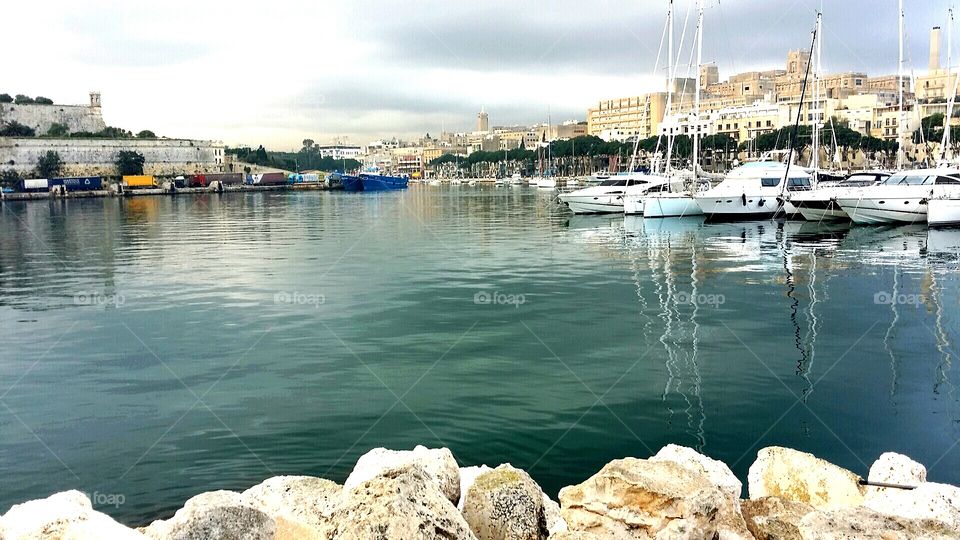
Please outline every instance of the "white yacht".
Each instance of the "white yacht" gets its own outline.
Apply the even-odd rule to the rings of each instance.
[[[836,201],[855,223],[866,224],[911,223],[926,223],[928,219],[928,203],[929,199],[954,198],[960,197],[960,168],[938,168],[902,171],[890,176],[881,184],[852,190],[836,197]]]
[[[523,183],[523,181],[522,176],[520,172],[516,172],[510,177],[509,182],[512,185],[519,185]]]
[[[703,216],[703,212],[697,203],[693,192],[688,190],[680,191],[662,191],[650,194],[646,199],[644,210],[644,216],[648,218],[659,218]],[[701,181],[697,183],[697,192],[703,192],[710,188],[709,182]]]
[[[664,192],[668,192],[672,189],[682,189],[682,180],[660,176],[649,175],[644,178],[646,182],[628,186],[624,189],[623,204],[624,213],[627,215],[645,215],[645,201],[650,195]]]
[[[930,199],[928,207],[928,224],[933,227],[948,226],[956,226],[960,225],[960,197],[955,196],[951,198]]]
[[[789,192],[811,189],[811,175],[799,167],[790,167],[789,173],[785,164],[773,161],[760,161],[747,163],[732,170],[720,184],[706,191],[694,195],[697,205],[708,218],[719,219],[757,219],[775,216],[784,207],[781,203],[784,191]],[[795,208],[783,209],[789,214]]]
[[[647,183],[650,177],[640,173],[622,173],[601,181],[599,185],[588,187],[559,195],[559,199],[569,207],[575,214],[598,213],[622,213],[624,209],[623,196],[626,188],[630,186]]]
[[[809,221],[850,220],[849,216],[836,203],[835,198],[848,192],[852,189],[876,185],[889,177],[890,173],[882,171],[862,171],[853,173],[838,181],[822,180],[818,182],[816,188],[809,191],[798,191],[789,193],[787,199],[799,211],[803,218]]]

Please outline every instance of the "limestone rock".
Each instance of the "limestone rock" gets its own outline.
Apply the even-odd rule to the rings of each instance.
[[[495,469],[478,475],[466,494],[463,514],[472,531],[481,540],[544,540],[548,534],[543,504],[543,492],[527,473],[507,465],[501,465]]]
[[[896,518],[878,513],[863,507],[827,511],[813,512],[802,519],[799,525],[800,538],[804,540],[908,540],[920,538],[925,539],[960,539],[960,533],[957,529],[946,527],[941,523]]]
[[[592,533],[581,531],[565,531],[549,535],[549,540],[605,540],[605,537],[596,535]]]
[[[928,520],[940,522],[950,529],[960,531],[960,488],[949,485],[933,483],[924,483],[912,490],[887,489],[884,493],[870,496],[865,503],[865,507],[885,515],[907,519]]]
[[[462,467],[459,469],[460,487],[460,497],[457,505],[458,509],[462,512],[464,508],[464,504],[467,492],[479,475],[494,470],[486,465],[479,465],[481,466]]]
[[[858,506],[864,501],[864,488],[859,485],[860,477],[849,471],[807,453],[780,447],[769,447],[761,450],[756,461],[751,465],[748,475],[749,497],[753,499],[770,496],[776,496],[787,500],[806,503],[818,509],[827,510]]]
[[[260,484],[249,489],[242,494],[243,501],[266,513],[277,522],[277,538],[291,538],[318,539],[325,538],[332,527],[332,516],[340,500],[342,488],[334,482],[324,479],[306,476],[279,476],[267,480]]]
[[[476,539],[467,523],[454,505],[439,488],[433,476],[425,472],[417,464],[408,464],[397,468],[387,470],[345,492],[343,501],[333,515],[334,528],[331,532],[332,540],[347,539],[434,539],[439,540],[462,539]]]
[[[652,538],[658,537],[712,538],[718,534],[718,526],[725,516],[732,522],[737,512],[734,501],[704,476],[671,461],[654,461],[626,458],[610,462],[599,472],[581,484],[564,488],[560,493],[561,512],[570,530],[590,532],[606,538]]]
[[[83,493],[76,491],[69,491],[56,494],[44,499],[31,501],[13,506],[0,519],[0,539],[7,540],[80,540],[106,538],[120,540],[146,540],[143,535],[118,523],[107,515],[93,510],[90,499]]]
[[[416,464],[424,471],[433,477],[448,500],[456,504],[460,498],[460,473],[458,465],[449,449],[428,449],[422,446],[417,446],[413,451],[395,451],[382,448],[376,448],[361,456],[344,484],[344,489],[348,491],[387,470],[410,464]]]
[[[662,448],[655,456],[651,457],[649,461],[671,461],[679,464],[693,471],[704,475],[712,482],[735,499],[739,499],[742,493],[742,483],[723,462],[712,459],[690,448],[671,444]]]
[[[918,486],[926,482],[926,468],[922,465],[903,455],[894,453],[884,453],[870,468],[868,478],[870,482],[874,482],[907,486]],[[868,486],[865,491],[867,500],[885,496],[891,492],[897,492],[901,490],[894,488],[884,488]]]
[[[552,536],[558,533],[567,531],[568,527],[561,514],[559,503],[554,501],[547,495],[543,492],[542,496],[545,520],[548,533]]]
[[[804,503],[786,500],[776,497],[764,497],[757,499],[741,501],[741,511],[749,531],[753,536],[760,540],[797,540],[801,538],[799,527],[800,521],[808,514],[815,511],[813,507]]]
[[[269,515],[247,503],[239,493],[228,491],[216,491],[201,494],[192,498],[170,519],[156,521],[141,530],[147,536],[156,540],[203,540],[215,538],[219,540],[274,540],[277,532],[276,522]]]

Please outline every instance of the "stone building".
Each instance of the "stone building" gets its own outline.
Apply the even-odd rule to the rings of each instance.
[[[106,126],[101,114],[101,95],[97,92],[91,92],[89,105],[61,105],[0,103],[0,125],[13,122],[17,122],[35,130],[37,135],[45,135],[53,124],[60,124],[66,126],[69,132],[86,132],[95,133],[103,130]]]

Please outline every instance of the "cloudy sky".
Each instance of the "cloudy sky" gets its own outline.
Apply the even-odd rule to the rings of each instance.
[[[229,144],[263,144],[276,149],[295,148],[306,137],[325,143],[340,137],[360,145],[382,136],[414,137],[429,132],[473,130],[476,112],[485,106],[493,125],[509,125],[585,118],[586,108],[603,99],[662,89],[664,72],[654,72],[668,0],[630,0],[476,1],[448,0],[248,1],[168,0],[153,2],[106,0],[33,0],[4,5],[4,44],[8,47],[0,71],[0,92],[47,96],[60,103],[84,103],[90,90],[102,91],[106,123],[134,130],[151,129],[162,135],[222,140]],[[861,70],[873,75],[897,72],[897,0],[706,0],[704,61],[718,63],[722,78],[740,71],[783,67],[787,49],[807,47],[817,8],[824,6],[824,66],[829,71]],[[937,24],[946,27],[946,12],[952,0],[906,0],[908,63],[919,73],[927,68],[929,28]],[[677,0],[677,42],[690,0]],[[686,41],[689,46],[694,24],[692,14]],[[680,54],[689,63],[689,49]]]

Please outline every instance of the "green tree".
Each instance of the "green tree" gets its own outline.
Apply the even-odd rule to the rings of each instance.
[[[37,161],[36,172],[37,176],[41,178],[50,178],[59,176],[61,172],[63,164],[59,154],[54,151],[48,151]]]
[[[137,139],[138,138],[145,139],[156,139],[157,137],[155,133],[153,131],[149,130],[143,130],[136,134]]]
[[[54,104],[53,100],[50,99],[42,96],[39,96],[35,98],[34,102],[37,104],[49,105],[53,105]]]
[[[25,125],[19,123],[15,121],[11,121],[0,127],[0,136],[13,137],[31,137],[35,136],[35,130]]]
[[[33,98],[22,94],[17,94],[14,100],[15,104],[33,104],[34,102]]]
[[[47,132],[47,136],[54,137],[63,137],[69,135],[69,129],[67,125],[60,123],[53,123],[50,127]]]
[[[12,103],[14,102],[14,98],[8,94],[6,93],[2,93],[4,94],[0,94],[0,103]]]
[[[15,171],[11,169],[0,171],[0,186],[10,188],[14,188],[18,185],[21,180],[21,176]]]
[[[143,155],[135,151],[120,151],[117,158],[116,163],[117,168],[121,176],[132,175],[143,175],[145,159]]]
[[[96,135],[102,138],[111,138],[115,139],[132,138],[133,136],[131,131],[116,127],[108,126]]]

